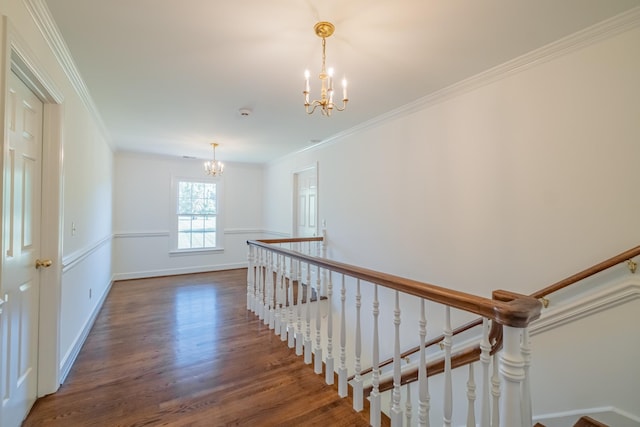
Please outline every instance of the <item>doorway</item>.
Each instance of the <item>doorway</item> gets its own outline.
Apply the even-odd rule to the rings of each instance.
[[[294,207],[293,218],[294,222],[293,227],[294,237],[314,237],[318,235],[318,181],[317,166],[312,166],[301,171],[294,173]]]
[[[3,167],[1,193],[2,231],[0,242],[1,281],[0,286],[0,376],[3,380],[0,385],[0,425],[7,426],[19,425],[36,398],[56,391],[60,385],[59,366],[59,322],[62,252],[61,194],[62,188],[62,104],[63,97],[7,18],[0,19],[0,31],[6,43],[3,47],[3,63],[8,66],[0,71],[0,81],[4,90],[0,95],[0,101],[5,107],[3,120],[0,124],[3,136],[0,162]]]

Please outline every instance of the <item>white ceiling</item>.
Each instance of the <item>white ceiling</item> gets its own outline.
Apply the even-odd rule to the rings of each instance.
[[[471,76],[639,5],[638,0],[239,0],[45,0],[100,113],[116,149],[182,156],[211,157],[210,141],[218,141],[217,157],[223,161],[265,162],[303,148]],[[307,117],[303,107],[304,69],[316,76],[321,64],[321,42],[312,29],[319,20],[331,21],[337,27],[334,35],[327,39],[327,65],[335,68],[336,76],[348,78],[350,103],[347,110],[325,118],[318,113]],[[311,79],[311,99],[319,94],[315,77]],[[250,108],[253,114],[243,118],[239,113],[239,108]]]

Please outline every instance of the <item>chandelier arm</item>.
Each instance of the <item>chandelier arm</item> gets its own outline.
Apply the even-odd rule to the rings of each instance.
[[[313,107],[310,111],[309,108],[310,105],[306,105],[306,113],[309,115],[313,114],[316,109],[320,104],[315,101],[314,100]]]
[[[316,100],[310,101],[310,90],[309,79],[310,75],[309,70],[305,71],[305,90],[303,91],[305,112],[309,115],[313,114],[319,106],[323,116],[331,116],[333,109],[343,112],[346,108],[348,100],[347,96],[346,79],[343,79],[343,101],[341,106],[337,106],[333,101],[334,90],[333,85],[333,69],[330,68],[328,74],[326,67],[326,38],[333,34],[335,27],[329,22],[317,22],[314,28],[316,33],[322,40],[322,67],[319,77],[321,82],[320,91],[320,99]]]
[[[344,111],[346,109],[347,105],[348,99],[343,99],[343,103],[342,107],[340,107],[334,104],[334,108],[339,111]]]

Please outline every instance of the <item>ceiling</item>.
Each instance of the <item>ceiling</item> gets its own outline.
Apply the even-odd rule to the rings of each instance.
[[[212,141],[218,142],[217,156],[221,161],[265,163],[323,140],[391,110],[639,5],[638,0],[241,0],[45,0],[108,131],[114,149],[210,159]],[[337,78],[346,77],[349,82],[349,104],[346,110],[325,118],[318,112],[308,117],[303,108],[304,69],[311,70],[311,100],[318,97],[317,75],[321,65],[321,39],[314,34],[314,24],[324,19],[336,25],[335,33],[326,43],[327,66],[333,66]],[[243,107],[251,110],[249,117],[239,114]]]

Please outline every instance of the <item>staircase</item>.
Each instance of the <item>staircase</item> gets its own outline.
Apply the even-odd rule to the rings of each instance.
[[[575,427],[611,427],[606,424],[600,422],[588,416],[583,416],[572,426]],[[545,425],[540,423],[536,423],[533,427],[546,427]]]
[[[569,285],[627,260],[631,269],[632,258],[640,254],[639,246],[529,296],[507,291],[495,291],[491,300],[461,292],[333,261],[317,255],[326,253],[323,238],[313,238],[314,248],[307,242],[306,251],[300,251],[301,243],[309,239],[285,239],[249,242],[249,266],[247,280],[247,308],[258,316],[319,374],[324,374],[327,384],[334,384],[340,396],[352,395],[354,410],[361,411],[368,405],[371,426],[429,425],[429,420],[443,420],[443,426],[461,425],[460,420],[452,421],[454,401],[459,418],[461,402],[467,401],[466,426],[533,426],[529,379],[531,357],[528,325],[539,316],[545,297]],[[574,426],[605,426],[589,417],[582,417]],[[458,313],[462,311],[480,316],[480,320],[461,322]],[[417,346],[401,353],[401,342],[418,342]],[[310,301],[305,300],[310,288],[313,293]],[[463,382],[460,371],[468,372]],[[463,325],[453,330],[452,323]],[[416,333],[408,338],[407,331]],[[456,309],[454,319],[451,308]]]

